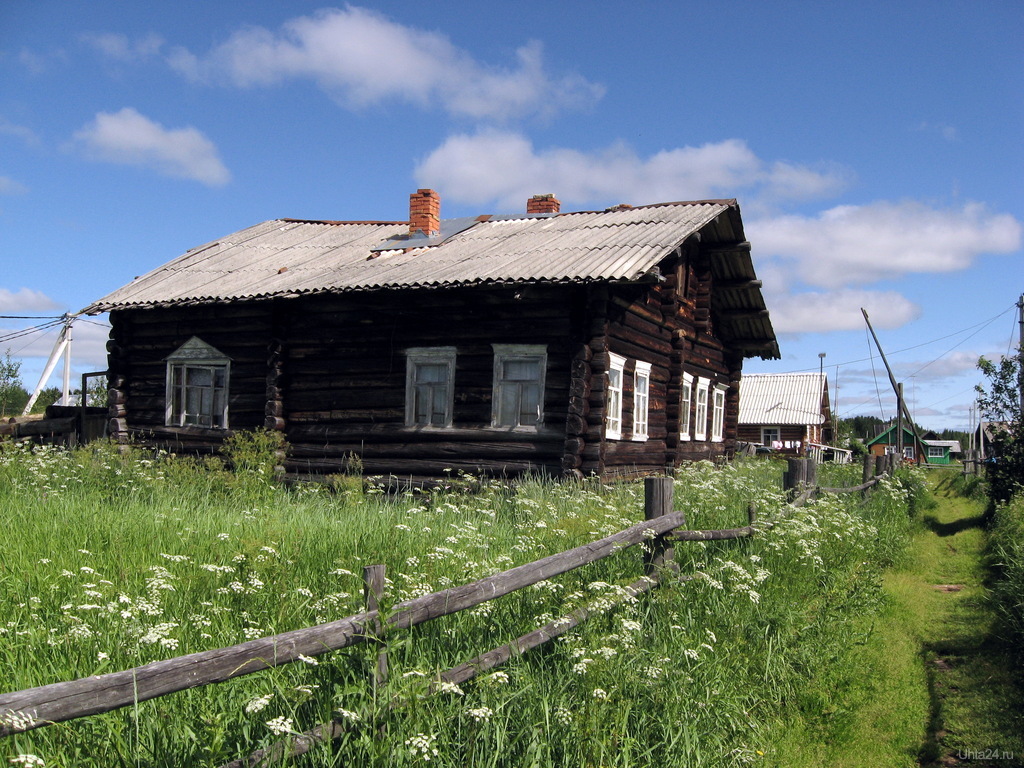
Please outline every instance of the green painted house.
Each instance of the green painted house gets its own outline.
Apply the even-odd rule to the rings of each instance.
[[[921,444],[915,453],[915,436],[912,430],[903,425],[903,456],[909,460],[915,460],[919,463],[933,465],[950,465],[961,451],[960,442],[953,440],[939,440],[934,433],[928,432],[921,439]],[[872,455],[884,455],[897,452],[897,439],[896,424],[892,424],[878,435],[867,442],[866,446]]]

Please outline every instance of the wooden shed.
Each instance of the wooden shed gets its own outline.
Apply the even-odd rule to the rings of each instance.
[[[529,199],[526,214],[441,220],[438,194],[423,189],[411,196],[410,222],[268,221],[191,250],[85,308],[87,314],[109,313],[110,432],[119,438],[184,451],[212,451],[231,430],[265,427],[283,432],[290,447],[285,469],[293,473],[329,474],[347,470],[355,456],[366,473],[417,479],[441,476],[450,471],[512,475],[530,472],[579,475],[648,472],[729,452],[735,444],[740,374],[744,357],[778,358],[778,349],[735,200],[681,202],[565,214],[552,194]]]

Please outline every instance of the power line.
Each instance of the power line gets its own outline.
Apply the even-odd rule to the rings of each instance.
[[[0,337],[0,343],[3,343],[27,336],[35,333],[39,333],[62,324],[64,318],[60,318],[49,322],[6,334]]]
[[[0,315],[0,319],[17,319],[40,320],[61,319],[65,316],[10,316]]]

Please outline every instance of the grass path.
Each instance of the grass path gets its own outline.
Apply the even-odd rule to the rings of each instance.
[[[936,474],[929,478],[934,504],[925,510],[905,561],[883,574],[885,603],[863,639],[851,637],[853,664],[834,671],[820,670],[816,680],[829,705],[791,729],[779,751],[777,764],[795,768],[944,768],[948,766],[990,765],[1005,768],[1024,767],[1024,674],[1005,643],[995,636],[995,622],[986,587],[984,501],[962,498],[950,486],[951,473]]]
[[[950,475],[938,475],[931,484],[938,505],[924,516],[925,529],[915,537],[913,571],[891,584],[892,595],[903,602],[913,621],[910,627],[920,639],[930,695],[931,723],[922,755],[922,765],[939,766],[990,762],[1002,766],[1024,766],[1024,679],[1007,646],[995,634],[995,620],[986,588],[984,501],[961,498],[949,486]]]

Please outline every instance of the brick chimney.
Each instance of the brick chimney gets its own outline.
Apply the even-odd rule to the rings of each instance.
[[[420,232],[429,237],[440,233],[440,197],[433,189],[420,189],[410,196],[410,217],[409,230],[411,235]]]
[[[543,195],[535,195],[527,201],[527,214],[554,213],[559,213],[560,209],[560,201],[552,194],[547,194]]]

